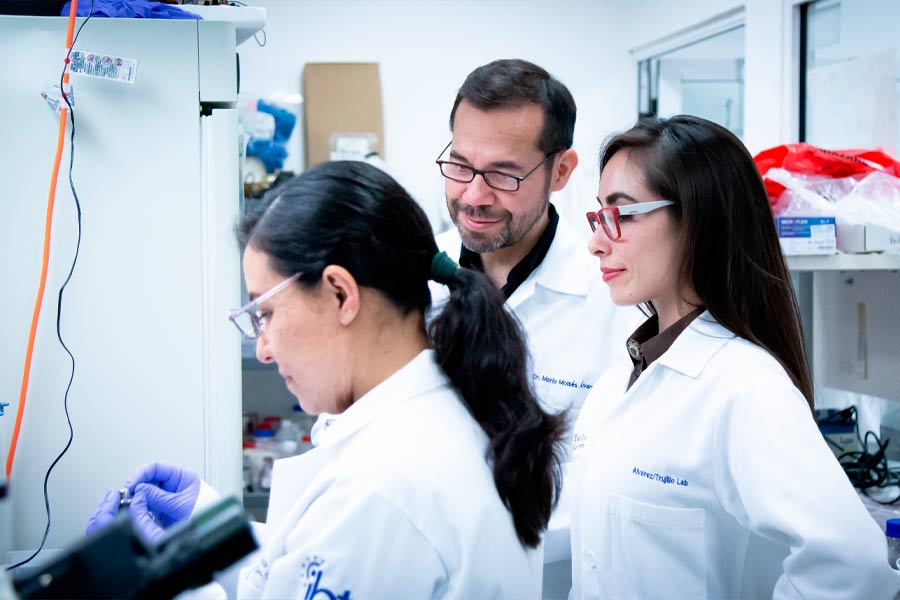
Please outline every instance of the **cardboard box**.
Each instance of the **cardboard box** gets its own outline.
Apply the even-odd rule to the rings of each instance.
[[[304,114],[307,168],[328,160],[347,159],[361,159],[371,152],[376,152],[384,159],[384,135],[379,65],[375,63],[307,63],[304,68],[303,79]]]
[[[784,255],[832,255],[837,253],[835,217],[803,217],[793,216],[791,217],[775,217],[776,227]]]
[[[867,225],[838,223],[836,234],[837,248],[846,253],[860,253],[877,252],[900,253],[900,232],[890,230],[877,225]]]

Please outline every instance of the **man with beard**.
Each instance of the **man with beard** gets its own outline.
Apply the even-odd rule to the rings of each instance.
[[[507,297],[507,304],[524,326],[531,355],[533,385],[545,410],[566,414],[571,425],[595,380],[625,352],[625,341],[641,316],[635,311],[624,312],[613,305],[596,266],[591,264],[585,241],[561,220],[550,199],[550,193],[564,189],[579,159],[571,148],[576,114],[574,99],[566,87],[542,68],[521,59],[498,60],[473,70],[460,88],[450,115],[451,141],[436,160],[445,178],[445,191],[449,214],[456,227],[438,236],[438,246],[465,267],[483,271]],[[433,288],[435,304],[442,302],[447,291]]]
[[[578,236],[560,217],[550,200],[550,194],[564,189],[579,160],[572,146],[577,106],[567,88],[544,69],[523,60],[497,60],[474,70],[460,87],[450,115],[451,140],[436,160],[445,178],[445,197],[455,227],[437,237],[438,247],[465,267],[483,271],[507,298],[507,304],[523,325],[531,358],[532,384],[545,411],[563,414],[571,427],[593,383],[624,355],[626,339],[643,318],[638,311],[616,308],[587,248],[586,238]],[[544,537],[544,596],[566,595],[571,583],[568,495],[565,488]],[[435,307],[446,300],[447,288],[431,286]],[[571,452],[573,439],[567,435],[565,452]],[[586,210],[597,206],[589,199],[585,199]]]

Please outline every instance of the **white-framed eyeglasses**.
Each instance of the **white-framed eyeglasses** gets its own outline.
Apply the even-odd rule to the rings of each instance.
[[[233,322],[240,332],[243,337],[247,339],[257,339],[262,333],[264,329],[264,320],[259,310],[259,304],[269,299],[295,281],[301,276],[301,273],[296,273],[278,284],[242,307],[238,309],[233,309],[229,310],[228,318]]]
[[[586,212],[586,216],[592,232],[596,232],[597,228],[601,227],[610,240],[615,241],[621,238],[620,217],[646,213],[674,204],[671,200],[654,201],[605,207],[597,211]]]

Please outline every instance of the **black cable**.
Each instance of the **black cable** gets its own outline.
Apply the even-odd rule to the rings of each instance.
[[[261,29],[263,30],[258,31],[253,35],[254,39],[260,47],[264,47],[267,42],[267,35],[265,29]],[[257,36],[261,33],[263,36],[262,42]]]
[[[264,47],[267,42],[267,35],[264,28],[252,34],[254,39],[260,47]],[[245,7],[250,6],[244,2],[237,0],[230,0],[226,2],[227,5],[237,7]],[[261,42],[258,36],[261,33],[263,37]]]
[[[900,500],[900,492],[894,499],[887,501],[879,500],[871,496],[868,491],[874,488],[885,488],[900,485],[900,473],[892,471],[888,464],[886,453],[890,440],[882,442],[876,433],[872,431],[867,431],[864,437],[860,435],[858,420],[858,412],[856,406],[851,406],[817,421],[820,425],[852,423],[860,450],[844,452],[838,456],[838,461],[852,484],[875,502],[885,505],[893,504]],[[874,441],[874,445],[878,449],[873,453],[868,451],[870,437]],[[826,441],[831,445],[839,450],[844,450],[841,446],[826,437]]]
[[[54,468],[70,448],[74,439],[74,432],[68,408],[68,396],[75,376],[75,358],[63,340],[61,334],[61,322],[63,294],[73,274],[78,259],[82,234],[82,214],[80,202],[75,187],[72,174],[73,170],[75,150],[75,124],[74,109],[64,87],[64,77],[66,68],[68,68],[71,52],[83,28],[91,18],[95,0],[91,0],[91,6],[87,17],[79,27],[68,50],[63,71],[60,77],[60,85],[61,95],[68,108],[71,126],[70,137],[70,155],[68,179],[75,202],[77,214],[77,237],[75,253],[67,277],[59,290],[58,297],[56,331],[60,344],[71,359],[71,368],[70,377],[64,394],[64,409],[69,430],[69,435],[66,445],[53,461],[46,471],[43,486],[43,491],[47,521],[40,545],[31,556],[6,568],[12,570],[26,564],[35,558],[44,548],[51,526],[51,516],[48,487],[50,474]]]

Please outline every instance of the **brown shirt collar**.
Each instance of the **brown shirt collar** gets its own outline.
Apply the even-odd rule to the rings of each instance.
[[[635,383],[644,370],[667,351],[682,332],[701,314],[705,311],[705,307],[699,307],[679,320],[662,332],[659,332],[659,325],[658,316],[654,315],[636,329],[627,341],[626,346],[634,367],[627,388],[628,389]]]

